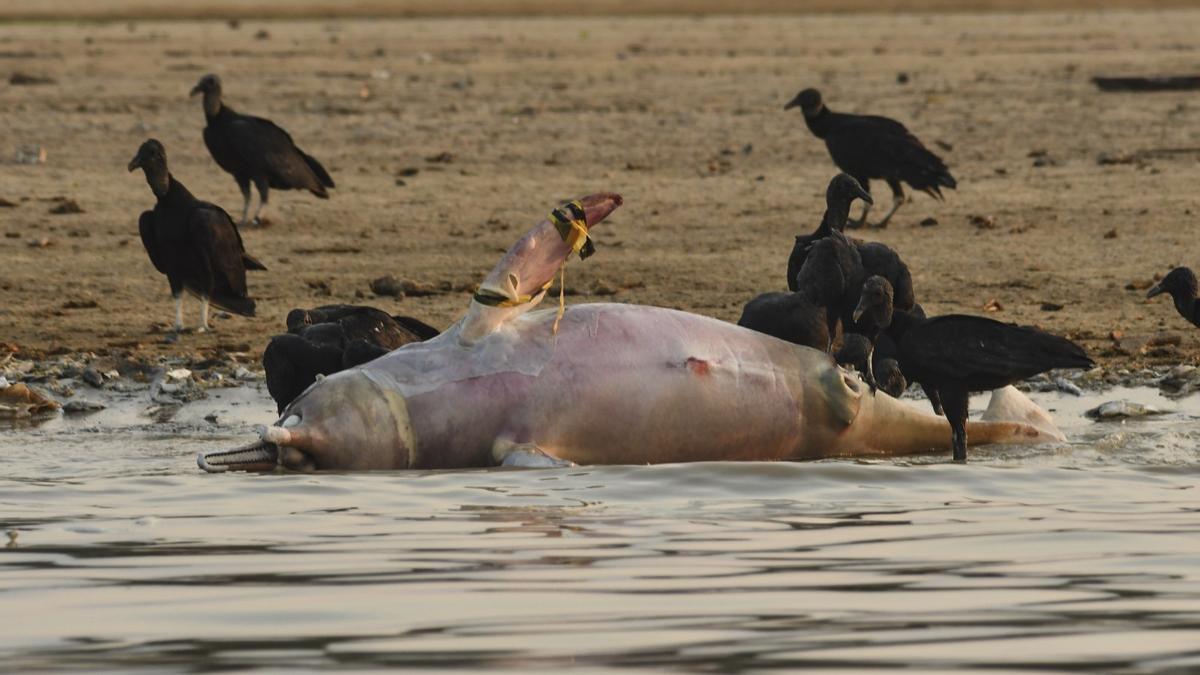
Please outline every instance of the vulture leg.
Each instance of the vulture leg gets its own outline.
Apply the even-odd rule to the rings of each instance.
[[[940,388],[939,392],[946,417],[950,424],[952,433],[953,458],[955,462],[966,462],[967,441],[966,426],[968,416],[969,394],[965,389],[956,388]]]
[[[177,292],[173,294],[175,305],[175,322],[173,327],[174,331],[178,332],[183,330],[182,299],[182,294]]]
[[[868,214],[871,208],[871,204],[863,199],[863,209],[860,218],[856,220],[849,220],[846,224],[846,228],[851,229],[857,229],[866,225]],[[869,180],[865,178],[854,177],[869,196],[870,193]]]
[[[243,206],[243,211],[239,225],[246,226],[250,208],[251,196],[250,181],[247,179],[241,179],[237,179],[238,186],[243,196],[244,201]]]
[[[893,196],[891,208],[882,220],[871,226],[877,228],[885,228],[892,217],[899,207],[907,201],[901,182],[894,179],[888,179],[887,182],[892,191]]]
[[[201,321],[200,325],[197,329],[198,333],[208,332],[210,329],[208,322],[209,299],[203,295],[201,298]]]
[[[260,200],[253,219],[253,223],[262,226],[270,223],[262,213],[268,204],[269,192],[269,183],[267,178],[263,177],[254,181],[260,196]]]

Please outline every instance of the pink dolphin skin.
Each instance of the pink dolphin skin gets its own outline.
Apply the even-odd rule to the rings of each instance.
[[[578,235],[548,217],[523,236],[487,276],[463,318],[436,339],[404,346],[368,364],[319,380],[289,406],[275,425],[261,429],[259,440],[239,448],[202,454],[197,461],[204,470],[365,470],[466,468],[502,465],[633,464],[719,460],[800,460],[833,457],[898,455],[949,449],[950,435],[946,419],[923,413],[880,392],[872,395],[856,376],[838,368],[827,354],[711,318],[663,308],[621,304],[586,304],[567,307],[555,332],[558,307],[533,311],[572,249]],[[969,423],[968,435],[976,443],[1035,443],[1064,440],[1047,415],[1013,388],[997,391],[983,421]],[[579,200],[574,211],[593,228],[623,203],[619,195],[602,192]]]

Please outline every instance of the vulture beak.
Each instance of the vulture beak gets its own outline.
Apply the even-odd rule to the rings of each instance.
[[[1156,284],[1147,291],[1146,296],[1147,299],[1152,298],[1165,292],[1165,290],[1160,283]]]
[[[128,171],[132,172],[137,169],[142,167],[141,158],[140,153],[128,162]]]
[[[857,191],[855,195],[869,205],[873,205],[873,200],[870,194],[868,193],[860,186]]]
[[[799,95],[787,103],[784,107],[785,111],[790,109],[794,107],[800,107]]]
[[[203,85],[198,83],[197,85],[192,88],[190,92],[189,97],[194,97],[195,95],[203,93],[204,89],[203,90]]]
[[[855,323],[858,323],[866,310],[865,302],[865,298],[860,300],[860,301],[854,311],[853,310],[852,318]]]

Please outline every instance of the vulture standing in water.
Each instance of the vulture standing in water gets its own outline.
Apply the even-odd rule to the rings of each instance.
[[[268,202],[269,189],[304,189],[323,199],[329,198],[327,188],[335,187],[332,178],[318,161],[299,149],[285,130],[266,119],[237,113],[223,103],[221,81],[214,73],[203,77],[191,91],[191,95],[202,94],[206,125],[203,136],[206,145],[217,164],[233,176],[244,197],[244,203],[241,224],[246,225],[251,198],[250,183],[254,184],[260,195],[260,201],[253,220],[257,223]]]
[[[871,313],[896,343],[898,363],[907,380],[921,383],[927,390],[937,394],[951,427],[954,459],[962,462],[966,457],[966,425],[970,393],[998,389],[1055,368],[1091,368],[1094,364],[1083,349],[1069,340],[1036,329],[968,315],[947,315],[925,319],[908,312],[890,307],[888,293],[868,293],[867,289],[886,288],[888,281],[874,276],[865,287],[859,311]]]
[[[1148,290],[1146,297],[1151,298],[1166,292],[1172,296],[1174,305],[1180,315],[1194,325],[1200,326],[1200,303],[1197,303],[1197,279],[1193,272],[1187,267],[1178,267],[1173,269],[1157,284]]]
[[[940,200],[942,187],[955,189],[956,181],[941,158],[930,151],[898,121],[886,117],[832,112],[826,107],[819,92],[810,88],[802,91],[785,106],[785,110],[800,106],[808,127],[813,134],[824,141],[835,164],[843,171],[852,176],[869,192],[869,179],[884,179],[893,192],[892,208],[875,227],[884,227],[905,199],[902,183],[906,183],[916,190],[922,191]],[[864,226],[871,203],[866,203],[856,227]]]
[[[168,172],[164,146],[154,138],[143,143],[128,166],[129,172],[141,168],[157,200],[154,210],[142,212],[139,221],[140,234],[146,250],[156,269],[167,276],[176,309],[175,330],[182,330],[182,291],[186,290],[202,299],[201,320],[198,332],[208,331],[208,306],[210,302],[221,309],[244,316],[255,316],[255,301],[247,296],[246,270],[266,270],[264,265],[246,253],[237,228],[228,214],[218,206],[197,199]]]
[[[264,353],[263,362],[268,390],[280,412],[320,376],[326,376],[373,360],[402,345],[426,340],[438,335],[440,331],[416,319],[403,316],[392,316],[372,307],[348,305],[328,305],[309,310],[297,309],[290,311],[286,320],[289,333],[272,337]]]

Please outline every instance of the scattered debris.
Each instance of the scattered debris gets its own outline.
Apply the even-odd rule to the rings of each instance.
[[[931,227],[936,226],[940,223],[936,218],[932,217],[926,217],[919,222],[920,227]]]
[[[60,408],[59,404],[47,396],[23,383],[14,383],[0,389],[0,419],[27,419],[52,414]]]
[[[20,72],[14,72],[9,79],[9,84],[15,86],[46,85],[57,84],[56,80],[47,76],[38,76]]]
[[[1200,75],[1165,75],[1167,76],[1125,77],[1097,76],[1092,78],[1093,83],[1103,92],[1141,92],[1182,91],[1200,89]]]
[[[1132,154],[1121,152],[1115,153],[1104,153],[1100,154],[1097,160],[1099,165],[1114,165],[1133,164],[1138,162],[1137,156]]]
[[[969,214],[968,219],[969,223],[979,229],[995,229],[996,223],[993,216],[987,215]]]
[[[1105,232],[1103,236],[1104,239],[1109,240],[1118,238],[1118,231],[1114,228]]]
[[[1040,306],[1040,310],[1048,312],[1054,312],[1062,310],[1065,307],[1061,304],[1050,302],[1043,302]]]
[[[47,153],[44,147],[34,145],[20,146],[15,153],[15,162],[19,164],[33,165],[44,164],[47,160]]]
[[[983,306],[982,310],[986,312],[998,312],[1004,310],[1002,303],[996,298],[989,299]]]
[[[440,163],[447,164],[452,163],[455,159],[455,154],[445,151],[438,154],[431,156],[425,158],[425,161],[431,163]]]

